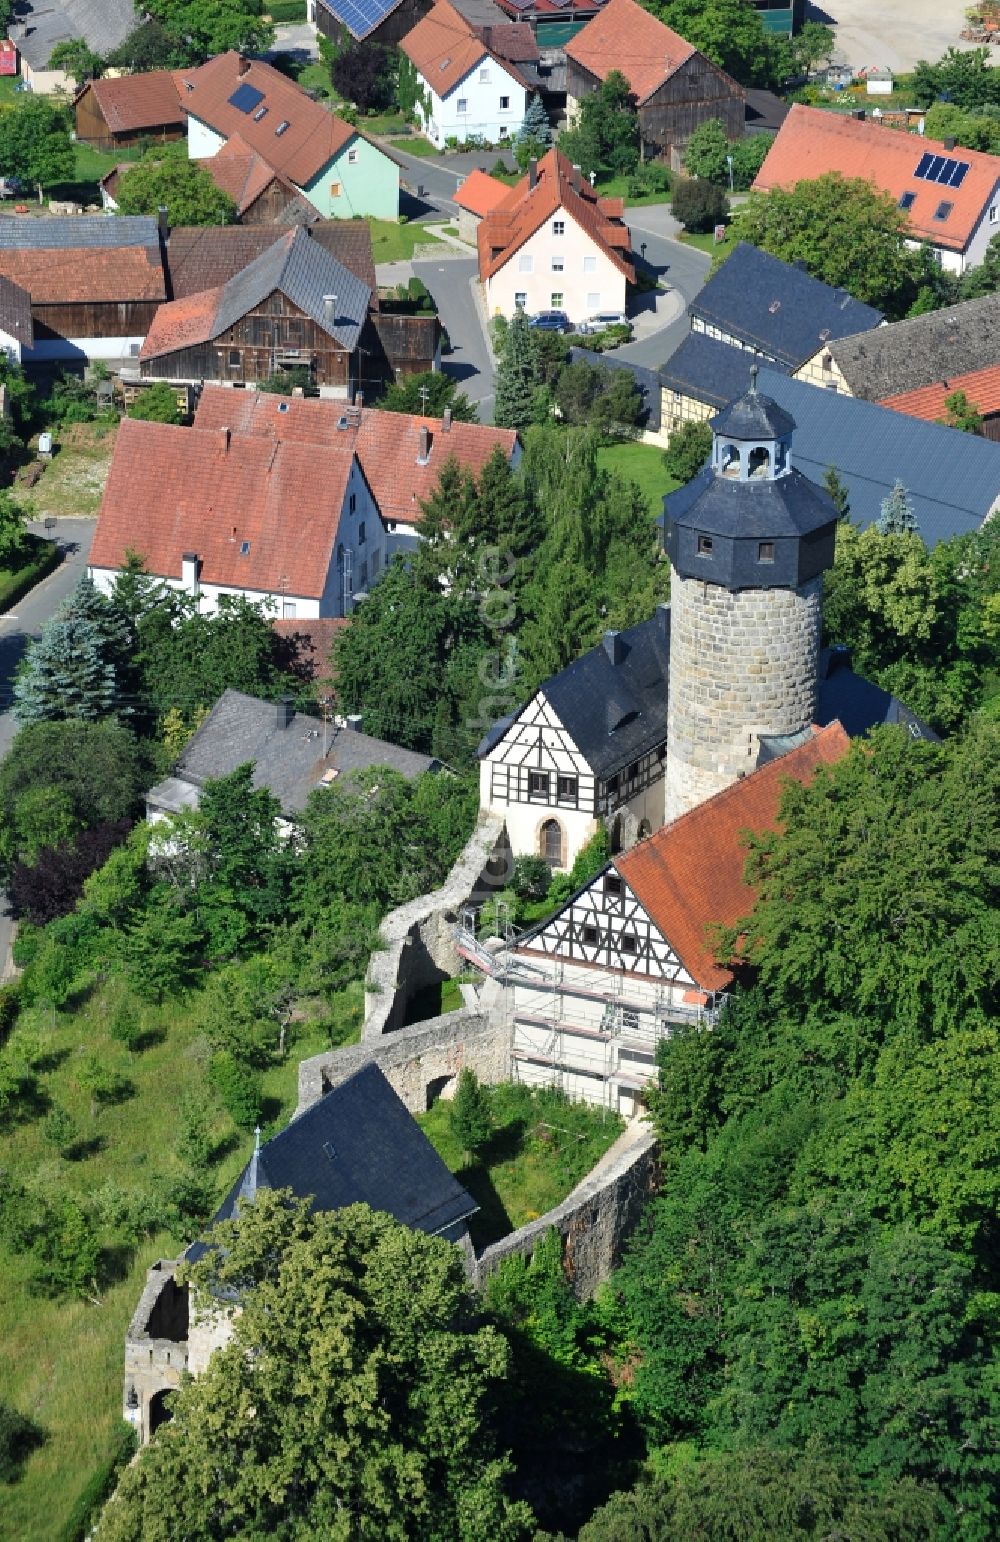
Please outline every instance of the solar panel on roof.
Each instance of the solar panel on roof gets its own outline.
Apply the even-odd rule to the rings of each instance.
[[[506,3],[517,12],[521,12],[532,8],[535,0],[506,0]]]
[[[924,153],[921,158],[915,171],[915,176],[922,178],[926,177],[928,168],[933,158],[929,153]]]
[[[234,91],[228,99],[228,104],[248,115],[264,100],[264,93],[247,83],[243,83]]]
[[[915,176],[925,180],[954,187],[960,187],[970,167],[970,163],[959,161],[949,157],[924,153],[915,171]]]
[[[397,5],[400,0],[324,0],[328,7],[348,28],[355,37],[364,37],[374,30]]]
[[[949,185],[953,187],[960,187],[966,175],[970,169],[970,163],[960,162],[955,162],[949,181]]]

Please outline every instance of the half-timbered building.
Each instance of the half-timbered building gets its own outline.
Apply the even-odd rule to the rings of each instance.
[[[846,754],[851,740],[837,721],[684,815],[609,864],[558,911],[490,960],[490,971],[502,976],[513,999],[515,1077],[528,1083],[558,1086],[570,1096],[634,1114],[655,1071],[656,1046],[680,1024],[700,1019],[714,1022],[734,977],[734,967],[713,944],[713,927],[733,925],[752,908],[754,895],[744,879],[744,832],[761,833],[776,828],[782,788],[789,779],[804,783]],[[466,950],[476,960],[475,944]]]
[[[514,855],[541,855],[554,871],[571,867],[580,850],[604,822],[616,852],[663,825],[669,649],[669,606],[660,606],[652,619],[621,632],[608,632],[600,645],[545,682],[521,710],[495,724],[479,746],[482,807],[504,816]]]

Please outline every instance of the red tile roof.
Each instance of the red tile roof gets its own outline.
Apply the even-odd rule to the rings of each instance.
[[[139,552],[153,575],[180,579],[182,553],[195,551],[201,560],[201,581],[243,590],[320,598],[329,571],[353,456],[350,444],[326,446],[321,468],[312,445],[250,435],[124,419],[120,426],[89,559],[94,568],[118,569],[130,548]],[[226,392],[231,400],[243,393]]]
[[[229,281],[274,245],[282,233],[272,225],[178,227],[171,231],[168,244],[168,261],[173,293],[176,300],[219,286]],[[310,237],[359,278],[372,292],[371,308],[377,310],[375,269],[370,228],[366,220],[332,220],[313,223],[309,227]]]
[[[947,418],[945,398],[958,391],[964,392],[972,405],[984,416],[1000,415],[1000,364],[953,376],[915,389],[882,399],[881,405],[911,416],[930,421]]]
[[[787,188],[830,172],[866,180],[898,202],[905,193],[915,197],[907,212],[907,223],[913,236],[950,249],[964,251],[1000,180],[1000,157],[961,148],[948,149],[939,141],[795,103],[781,127],[753,184],[755,190]],[[970,166],[959,188],[919,179],[913,174],[924,153],[966,162]],[[938,207],[946,203],[952,206],[944,220],[934,219]]]
[[[499,181],[478,168],[473,170],[457,190],[454,196],[454,202],[461,208],[465,209],[482,218],[505,199],[510,190],[507,184]]]
[[[565,45],[566,56],[599,80],[604,80],[611,71],[619,71],[627,78],[638,103],[643,103],[697,51],[692,45],[633,0],[609,0],[608,4]]]
[[[399,45],[437,96],[444,97],[487,56],[491,57],[527,90],[530,85],[518,70],[515,60],[525,60],[539,57],[536,45],[534,53],[526,52],[521,29],[505,43],[502,35],[513,28],[502,25],[491,28],[475,27],[446,0],[437,0],[433,7],[402,40]]]
[[[808,784],[820,766],[836,764],[848,751],[851,740],[836,720],[802,745],[713,796],[616,859],[614,865],[650,917],[670,943],[691,977],[706,991],[722,990],[732,982],[733,972],[719,962],[708,938],[712,925],[732,926],[750,911],[755,895],[743,878],[746,852],[741,836],[746,831],[759,834],[776,828],[783,784],[789,779]]]
[[[584,230],[631,282],[635,280],[628,227],[622,224],[624,209],[623,200],[601,198],[575,170],[566,156],[553,147],[538,163],[536,185],[532,190],[527,176],[521,179],[480,223],[477,231],[480,277],[484,281],[500,270],[541,226],[558,212],[568,215]]]
[[[126,133],[171,125],[184,126],[186,114],[179,95],[180,72],[157,70],[134,75],[94,80],[88,83],[76,98],[77,104],[88,91],[92,94],[110,133]]]
[[[213,157],[198,159],[198,164],[209,173],[217,187],[232,198],[236,206],[238,216],[242,216],[273,181],[278,181],[292,195],[297,195],[298,191],[293,184],[279,173],[256,151],[252,149],[239,134],[234,134]]]
[[[224,387],[205,385],[195,413],[195,427],[215,430],[226,424],[239,433],[324,447],[347,446],[354,450],[384,520],[412,526],[421,518],[421,503],[434,493],[444,462],[451,456],[477,475],[498,445],[510,459],[518,442],[516,431],[454,421],[447,431],[440,420],[364,407],[359,414],[347,412],[342,402],[312,398],[281,398],[267,393],[235,392]],[[421,427],[429,430],[429,454],[425,465],[418,461]]]
[[[329,617],[299,620],[277,618],[272,623],[273,631],[282,639],[288,651],[288,666],[301,678],[314,684],[316,696],[323,696],[333,678],[334,672],[332,652],[335,640],[350,624],[350,618],[334,618]]]
[[[4,248],[0,253],[0,273],[29,292],[34,305],[50,305],[91,301],[103,303],[166,299],[166,290],[162,263],[158,248],[133,247],[47,248],[24,249]]]
[[[224,285],[159,306],[140,348],[140,360],[161,357],[177,350],[207,341],[212,337],[215,321],[225,290]]]
[[[244,60],[235,50],[215,57],[198,68],[180,72],[180,100],[188,112],[228,139],[237,133],[262,158],[299,187],[306,186],[357,133],[356,129],[307,96],[303,90],[273,67],[259,60]],[[247,85],[264,94],[260,106],[267,109],[265,116],[257,122],[252,114],[232,106],[229,99],[241,85]],[[279,136],[275,131],[283,121],[289,125]]]

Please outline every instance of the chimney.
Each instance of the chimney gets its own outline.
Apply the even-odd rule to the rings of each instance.
[[[245,76],[249,71],[251,63],[249,59],[239,56],[237,72],[239,77]]]
[[[355,732],[361,732],[362,724],[362,714],[348,714],[345,719],[345,723],[347,728]]]
[[[198,554],[193,552],[184,552],[181,558],[181,575],[182,587],[185,592],[193,596],[197,596],[199,592],[199,561]]]
[[[624,652],[621,635],[618,631],[609,630],[604,633],[603,642],[604,649],[611,663],[616,666],[622,662]]]
[[[442,417],[442,432],[447,433],[450,431],[452,424],[452,408],[449,406],[445,406]]]
[[[538,162],[536,158],[530,158],[528,164],[528,168],[529,190],[534,189],[537,184]]]
[[[158,233],[161,242],[166,242],[169,237],[169,225],[168,210],[165,205],[159,205],[157,212]]]
[[[657,606],[655,615],[657,632],[664,639],[669,639],[670,627],[670,605],[667,603],[662,603]]]
[[[355,394],[354,405],[359,413],[362,411],[364,402],[364,395],[362,390],[358,389]]]
[[[329,326],[335,326],[337,318],[337,310],[338,296],[334,294],[323,294],[323,305],[324,321]]]
[[[294,714],[292,700],[288,695],[281,697],[276,704],[276,725],[279,730],[285,730],[290,726]]]
[[[954,151],[956,144],[956,139],[950,136],[943,139],[942,143],[945,150],[950,151]]]
[[[221,429],[223,453],[228,454],[230,448],[231,438],[231,429],[227,426]]]
[[[419,437],[419,447],[417,463],[423,465],[428,463],[430,451],[430,432],[426,424],[420,426]]]
[[[575,163],[572,166],[572,185],[578,192],[582,184],[582,165]]]
[[[482,39],[485,47],[489,49],[491,45],[492,31],[492,26],[487,25],[482,28]]]

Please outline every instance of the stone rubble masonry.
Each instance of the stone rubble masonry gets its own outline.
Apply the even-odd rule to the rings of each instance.
[[[814,720],[817,702],[822,586],[820,577],[796,589],[752,589],[732,592],[720,586],[682,577],[671,571],[671,647],[668,708],[666,819],[671,821],[755,768],[760,734],[784,735],[799,732]]]

